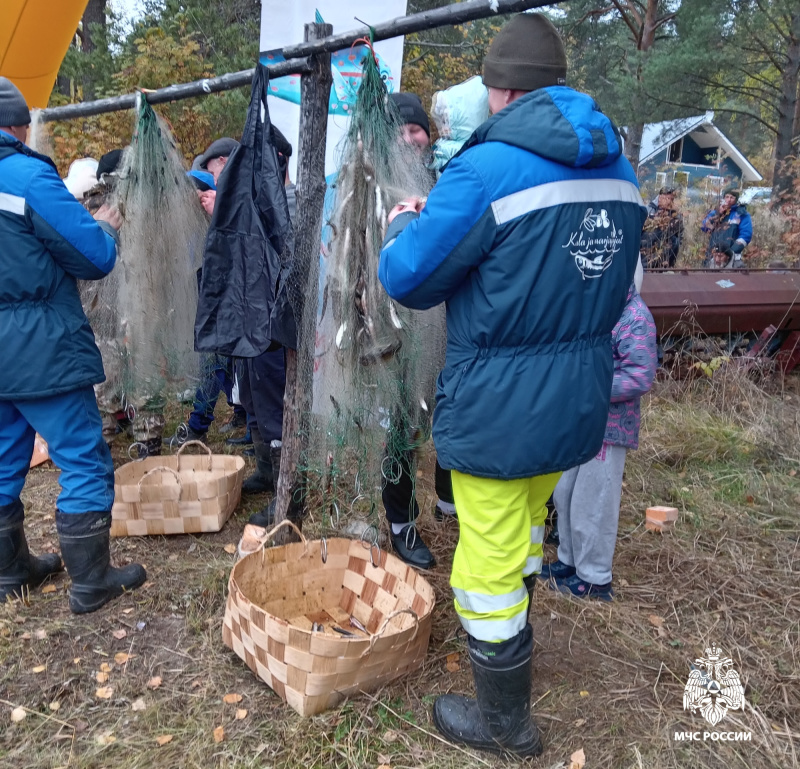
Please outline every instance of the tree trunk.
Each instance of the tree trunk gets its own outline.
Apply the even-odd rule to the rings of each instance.
[[[625,155],[633,166],[634,172],[638,175],[638,170],[642,139],[643,135],[644,123],[637,123],[627,127],[627,133],[625,141]]]
[[[792,143],[798,107],[798,77],[800,77],[800,9],[793,11],[788,31],[791,38],[786,54],[787,63],[782,73],[780,98],[778,108],[778,126],[775,150],[775,162],[773,176],[773,201],[793,191],[794,175],[790,159],[793,154],[793,147]]]
[[[316,323],[307,319],[317,317],[319,253],[319,243],[326,186],[324,170],[328,107],[332,78],[329,53],[311,56],[312,72],[301,76],[301,110],[299,135],[297,189],[297,211],[294,224],[295,245],[293,277],[297,282],[297,289],[303,293],[301,317],[296,318],[298,334],[297,350],[286,349],[286,378],[280,471],[276,486],[275,524],[288,518],[300,528],[302,520],[302,511],[297,515],[297,495],[302,494],[303,480],[298,464],[308,447],[308,431],[306,427],[311,412],[313,387],[310,376],[303,376],[312,372]],[[332,35],[332,26],[328,24],[305,24],[305,41],[317,40]],[[276,545],[296,540],[296,534],[284,527],[275,536]]]
[[[106,12],[107,0],[89,0],[82,18],[82,33],[81,37],[82,43],[82,51],[87,54],[97,49],[96,33],[98,24],[104,31],[106,27]],[[95,79],[91,72],[86,72],[83,77],[83,100],[95,99]]]

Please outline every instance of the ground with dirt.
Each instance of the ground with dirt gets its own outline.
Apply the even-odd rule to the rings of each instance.
[[[680,384],[662,381],[645,401],[641,449],[629,456],[614,573],[616,599],[611,605],[571,599],[539,586],[532,606],[535,637],[533,708],[546,745],[544,756],[525,765],[565,769],[581,748],[591,769],[748,768],[797,766],[800,749],[800,614],[800,544],[800,466],[797,381],[766,391],[723,372],[711,380]],[[94,769],[156,767],[471,767],[516,765],[520,763],[443,745],[429,716],[437,693],[473,691],[463,636],[452,607],[447,578],[458,529],[454,521],[434,522],[430,455],[420,479],[421,531],[440,561],[429,577],[437,598],[431,642],[423,669],[380,691],[357,697],[330,712],[304,720],[293,712],[222,644],[221,629],[228,575],[235,558],[224,547],[236,543],[249,513],[267,501],[267,495],[245,501],[220,534],[112,540],[116,563],[138,560],[148,566],[148,584],[94,614],[76,618],[67,611],[67,576],[31,592],[28,602],[0,606],[0,764],[4,767]],[[716,730],[752,732],[751,743],[675,742],[674,732],[711,730],[700,717],[683,711],[683,693],[692,663],[713,641],[731,658],[745,685],[746,710],[729,714]],[[53,517],[59,473],[48,464],[31,472],[24,494],[29,542],[34,552],[58,549]],[[672,504],[682,511],[676,529],[661,536],[644,530],[643,513],[649,504]],[[305,531],[318,535],[320,523],[313,510]],[[212,447],[224,451],[222,440],[212,429]]]

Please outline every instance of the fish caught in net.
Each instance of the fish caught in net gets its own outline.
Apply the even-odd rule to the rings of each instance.
[[[102,354],[107,381],[98,388],[98,403],[104,414],[124,409],[132,423],[134,439],[139,443],[161,437],[164,424],[163,409],[167,400],[197,385],[199,370],[198,357],[193,348],[193,332],[197,301],[197,270],[200,266],[208,223],[191,181],[187,178],[182,158],[167,127],[143,98],[139,99],[136,127],[131,145],[125,151],[115,179],[106,181],[107,203],[118,208],[122,216],[118,260],[112,273],[103,280],[82,285],[82,300]]]
[[[335,185],[336,197],[330,223],[332,235],[326,261],[319,322],[316,331],[315,372],[300,373],[314,379],[314,402],[305,472],[309,484],[320,486],[323,511],[372,513],[370,522],[377,525],[381,486],[398,480],[402,465],[429,436],[437,375],[443,364],[445,344],[444,306],[420,313],[392,303],[378,279],[379,256],[390,209],[406,197],[425,198],[434,181],[416,148],[402,141],[402,121],[387,92],[373,57],[368,55],[350,126],[341,153],[341,165]],[[304,337],[314,345],[314,333]]]

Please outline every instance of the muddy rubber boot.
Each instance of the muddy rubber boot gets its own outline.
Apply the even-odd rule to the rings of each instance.
[[[256,470],[243,483],[241,493],[245,495],[270,492],[275,490],[273,470],[269,446],[265,444],[258,430],[252,430],[254,452],[256,461]]]
[[[120,568],[111,567],[109,549],[111,512],[92,512],[80,514],[66,514],[56,511],[56,519],[62,554],[67,571],[72,580],[69,603],[71,612],[78,614],[96,611],[108,602],[128,591],[138,588],[146,581],[146,571],[140,564],[133,564]]]
[[[139,459],[144,459],[153,456],[159,456],[162,452],[162,438],[160,437],[135,443],[137,450]]]
[[[248,521],[251,524],[267,528],[274,526],[276,501],[274,497],[262,510],[251,515]],[[271,474],[273,481],[273,488],[277,492],[277,486],[276,482],[280,473],[281,452],[282,442],[278,440],[274,440],[270,442],[269,451]],[[292,509],[290,504],[289,516],[291,520]]]
[[[539,756],[543,749],[539,732],[530,715],[532,635],[532,627],[528,626],[514,638],[500,643],[481,642],[469,636],[468,643],[477,697],[473,699],[459,695],[444,695],[437,698],[433,712],[433,720],[439,731],[450,740],[476,749],[522,757]]]
[[[7,505],[0,506],[0,603],[4,603],[9,596],[22,597],[26,589],[39,585],[50,576],[64,569],[61,559],[57,554],[47,554],[39,557],[30,555],[24,531],[24,507],[19,499]]]

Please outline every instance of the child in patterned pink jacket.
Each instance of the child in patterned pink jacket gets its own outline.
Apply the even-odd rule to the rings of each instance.
[[[640,420],[640,397],[651,389],[657,367],[656,332],[653,317],[635,287],[631,286],[623,314],[613,330],[614,375],[611,394],[611,402],[603,446],[597,456],[585,464],[564,472],[555,490],[553,498],[558,517],[559,546],[557,560],[543,567],[541,577],[550,581],[560,591],[582,597],[594,597],[608,601],[613,597],[611,569],[617,534],[623,474],[627,451],[638,448]]]

